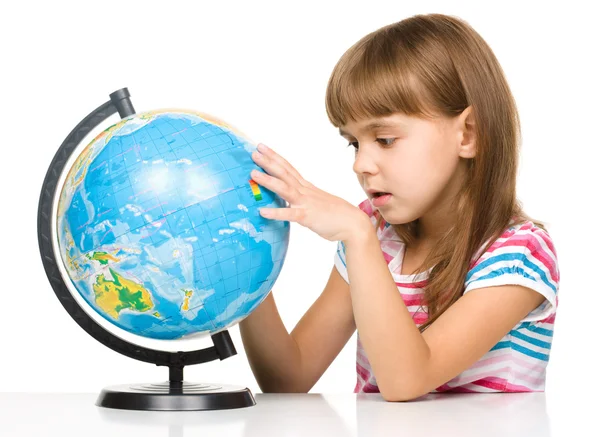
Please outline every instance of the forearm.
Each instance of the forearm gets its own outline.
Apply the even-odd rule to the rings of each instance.
[[[288,392],[301,391],[301,372],[300,351],[297,344],[285,327],[278,312],[272,293],[270,293],[257,309],[239,324],[241,336],[249,363],[260,387],[263,392]]]
[[[430,355],[429,347],[420,333],[404,303],[385,261],[374,228],[363,228],[350,239],[344,242],[346,247],[346,259],[355,321],[362,343],[374,372],[380,391],[386,398],[397,399],[414,396],[422,388],[423,369],[425,369]]]

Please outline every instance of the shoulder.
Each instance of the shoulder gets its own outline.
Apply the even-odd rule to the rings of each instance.
[[[480,250],[484,253],[477,254],[473,259],[465,281],[465,293],[475,289],[503,285],[519,285],[533,289],[546,297],[546,303],[539,308],[536,312],[529,315],[528,320],[538,320],[543,316],[547,316],[556,308],[560,277],[556,249],[549,232],[530,221],[511,225],[491,244],[487,241]]]
[[[557,269],[557,255],[554,243],[548,231],[536,225],[531,221],[524,221],[526,222],[511,225],[494,241],[490,245],[488,240],[472,260],[470,270],[478,268],[482,269],[482,265],[489,265],[491,261],[499,261],[508,262],[516,260],[514,259],[526,260],[544,265],[547,269],[552,270]],[[490,247],[484,248],[489,244]]]

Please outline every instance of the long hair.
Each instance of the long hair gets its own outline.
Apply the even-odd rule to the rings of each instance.
[[[450,230],[441,237],[417,272],[424,272],[433,266],[424,289],[424,300],[428,314],[427,321],[419,327],[422,332],[463,294],[466,275],[479,254],[483,253],[509,226],[530,220],[545,230],[544,224],[527,216],[516,196],[516,184],[521,133],[520,122],[515,101],[501,67],[491,49],[479,34],[466,22],[458,18],[441,14],[428,14],[414,16],[383,27],[363,37],[342,55],[331,74],[326,91],[326,111],[331,122],[336,128],[362,118],[380,117],[398,113],[430,119],[436,116],[456,117],[471,105],[475,124],[476,156],[470,159],[464,184],[454,201],[456,220]],[[418,219],[409,223],[392,225],[399,238],[408,245],[415,241]]]

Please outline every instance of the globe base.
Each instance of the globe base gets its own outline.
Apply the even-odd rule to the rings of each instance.
[[[182,382],[183,383],[163,382],[165,383],[147,384],[123,385],[106,387],[102,390],[95,404],[101,407],[117,409],[134,410],[173,411],[187,411],[233,409],[254,406],[256,402],[250,390],[240,386],[194,383]]]

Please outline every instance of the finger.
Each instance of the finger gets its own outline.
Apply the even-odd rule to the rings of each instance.
[[[306,216],[306,210],[301,208],[260,208],[259,212],[262,217],[267,218],[273,220],[277,220],[295,222],[302,223]]]
[[[297,189],[289,185],[285,182],[277,178],[254,169],[251,173],[252,179],[260,185],[279,195],[279,196],[290,203],[295,203],[297,200],[300,194]]]
[[[263,143],[259,143],[257,147],[259,151],[264,155],[276,162],[298,181],[301,185],[306,186],[312,186],[312,184],[304,179],[296,169],[285,159]]]
[[[283,181],[289,185],[293,187],[300,187],[301,184],[294,175],[293,175],[287,170],[279,163],[271,158],[255,150],[252,154],[253,160],[270,175],[271,175]]]

